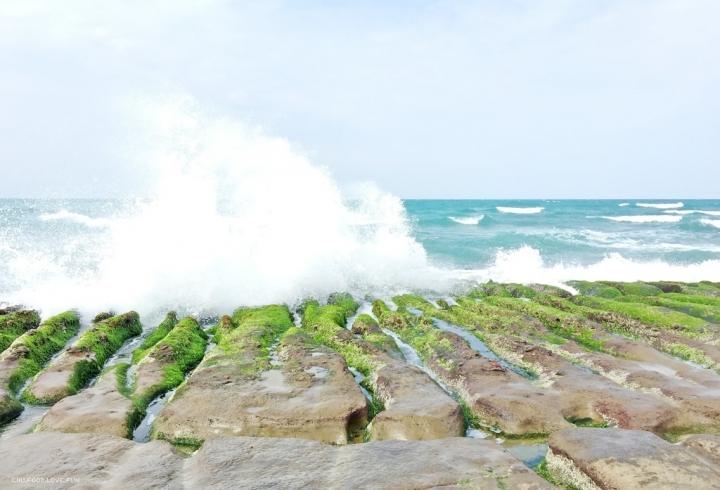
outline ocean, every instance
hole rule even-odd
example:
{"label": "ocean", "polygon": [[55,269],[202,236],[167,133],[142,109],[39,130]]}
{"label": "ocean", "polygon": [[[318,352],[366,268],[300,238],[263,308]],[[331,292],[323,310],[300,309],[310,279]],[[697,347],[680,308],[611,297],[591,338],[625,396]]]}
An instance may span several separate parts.
{"label": "ocean", "polygon": [[321,175],[313,187],[298,186],[276,189],[286,197],[245,186],[240,193],[219,193],[216,181],[203,188],[203,179],[184,173],[152,199],[0,199],[0,302],[25,305],[43,310],[44,316],[73,308],[93,316],[98,311],[135,309],[142,314],[159,317],[170,308],[200,316],[228,313],[237,306],[277,302],[294,304],[308,297],[322,298],[335,291],[349,291],[359,298],[382,297],[409,291],[449,293],[486,280],[556,284],[572,279],[633,281],[638,280],[720,281],[720,200],[402,200],[366,183],[346,192],[340,191],[329,176]]}

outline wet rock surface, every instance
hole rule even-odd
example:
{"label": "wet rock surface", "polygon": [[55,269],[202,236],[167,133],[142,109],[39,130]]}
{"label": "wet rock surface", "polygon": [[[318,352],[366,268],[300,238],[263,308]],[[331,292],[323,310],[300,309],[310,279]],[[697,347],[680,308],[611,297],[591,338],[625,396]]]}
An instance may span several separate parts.
{"label": "wet rock surface", "polygon": [[[553,488],[554,484],[570,489],[720,488],[720,327],[716,324],[720,290],[712,283],[576,283],[578,296],[553,286],[490,283],[469,289],[464,296],[425,297],[405,295],[360,304],[347,293],[303,302],[296,317],[287,306],[242,307],[213,326],[171,313],[142,339],[126,341],[142,330],[137,313],[103,315],[73,343],[78,319],[69,311],[40,323],[36,311],[17,309],[0,312],[2,333],[8,345],[0,354],[0,463],[23,476],[56,472],[82,481],[58,487],[101,488]],[[132,443],[133,429],[142,419],[144,435]],[[38,488],[38,482],[15,483],[14,488]],[[20,312],[27,321],[20,326],[12,317]],[[33,434],[20,436],[39,420]],[[30,406],[42,400],[54,406]],[[90,381],[105,369],[94,385]]]}
{"label": "wet rock surface", "polygon": [[449,396],[425,373],[416,367],[395,361],[379,369],[373,376],[378,396],[384,401],[385,410],[377,414],[373,421],[370,440],[427,440],[463,435],[464,423],[461,407]]}
{"label": "wet rock surface", "polygon": [[604,489],[713,489],[720,488],[720,470],[715,466],[711,466],[684,447],[672,444],[648,432],[617,429],[597,429],[579,428],[560,431],[550,436],[548,455],[546,459],[550,471],[562,481],[584,489],[597,488]]}
{"label": "wet rock surface", "polygon": [[342,357],[327,348],[311,345],[300,335],[291,335],[284,339],[280,351],[284,366],[280,369],[270,369],[270,365],[251,375],[244,375],[238,371],[233,359],[228,359],[223,355],[210,356],[198,368],[158,416],[155,425],[155,436],[172,440],[192,439],[200,441],[223,435],[307,438],[335,444],[347,444],[349,435],[366,423],[367,410],[365,397],[350,373]]}
{"label": "wet rock surface", "polygon": [[128,415],[134,408],[132,401],[124,396],[119,392],[115,369],[103,375],[92,387],[78,394],[64,398],[54,405],[41,420],[36,430],[40,431],[105,434],[121,437],[127,437],[132,428],[128,426]]}
{"label": "wet rock surface", "polygon": [[[4,477],[12,478],[35,474],[40,467],[43,475],[62,475],[67,478],[77,478],[79,483],[56,484],[56,488],[155,488],[218,489],[233,488],[256,489],[343,489],[347,488],[412,489],[460,486],[464,488],[541,490],[554,488],[493,442],[461,438],[438,439],[431,441],[385,441],[339,447],[318,442],[291,438],[218,437],[208,442],[197,452],[187,459],[176,453],[168,443],[162,441],[140,444],[120,438],[90,434],[64,434],[41,433],[15,437],[11,443],[0,443],[0,459],[9,471]],[[12,488],[37,488],[38,484],[15,483]]]}

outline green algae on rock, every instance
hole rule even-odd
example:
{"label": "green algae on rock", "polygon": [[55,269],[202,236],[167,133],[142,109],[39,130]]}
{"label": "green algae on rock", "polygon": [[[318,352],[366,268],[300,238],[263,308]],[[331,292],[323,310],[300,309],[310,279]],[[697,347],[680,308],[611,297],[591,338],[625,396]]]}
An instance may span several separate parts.
{"label": "green algae on rock", "polygon": [[208,337],[194,318],[188,317],[178,323],[160,340],[147,350],[145,356],[140,360],[136,370],[133,375],[134,392],[132,397],[145,406],[158,396],[167,392],[180,385],[184,379],[186,373],[193,369],[203,358],[207,344]]}
{"label": "green algae on rock", "polygon": [[127,396],[126,384],[127,363],[121,363],[112,366],[104,371],[98,378],[94,385],[78,394],[66,397],[55,404],[43,417],[36,427],[36,432],[96,433],[128,438],[132,438],[132,430],[142,418],[144,412],[142,407]]}
{"label": "green algae on rock", "polygon": [[87,331],[49,366],[37,375],[28,389],[24,391],[22,395],[23,399],[30,403],[53,403],[66,396],[73,395],[80,391],[91,378],[101,372],[105,363],[123,344],[127,340],[134,336],[139,335],[142,331],[138,313],[131,311],[99,322]]}
{"label": "green algae on rock", "polygon": [[645,324],[665,330],[674,330],[685,336],[696,338],[704,336],[707,332],[708,322],[699,318],[666,308],[639,303],[630,303],[580,295],[572,298],[574,304],[598,310],[612,311],[626,315]]}
{"label": "green algae on rock", "polygon": [[[291,314],[287,307],[271,305],[259,308],[240,308],[230,317],[223,317],[216,331],[217,345],[206,354],[205,358],[157,416],[151,435],[152,439],[164,439],[176,444],[192,443],[195,447],[210,438],[229,435],[267,437],[293,437],[317,440],[334,444],[347,444],[350,437],[367,424],[367,401],[340,355],[314,341],[308,334],[293,326]],[[279,367],[271,363],[270,348],[278,339],[277,352],[281,361]]]}
{"label": "green algae on rock", "polygon": [[[371,441],[392,439],[411,440],[424,440],[462,435],[464,424],[460,406],[451,398],[425,373],[417,368],[397,359],[398,350],[392,338],[383,333],[374,319],[368,315],[360,315],[352,327],[353,331],[362,334],[365,338],[359,339],[344,327],[346,320],[333,304],[323,307],[316,304],[308,304],[303,319],[303,328],[313,333],[313,339],[332,348],[343,356],[348,364],[364,376],[360,383],[369,393],[371,397],[368,420],[372,420],[364,438]],[[344,314],[353,311],[358,307],[346,303]]]}
{"label": "green algae on rock", "polygon": [[36,375],[55,353],[62,349],[70,338],[78,331],[80,326],[78,314],[72,310],[47,319],[36,329],[29,330],[15,340],[7,350],[0,354],[0,383],[6,383],[11,392],[17,392],[26,380]]}
{"label": "green algae on rock", "polygon": [[5,350],[15,339],[27,331],[36,328],[40,322],[40,318],[37,311],[33,310],[21,310],[10,312],[4,315],[0,315],[0,352]]}
{"label": "green algae on rock", "polygon": [[347,309],[352,304],[346,304],[344,308],[333,304],[322,307],[316,302],[307,304],[302,321],[302,327],[311,333],[315,341],[327,345],[342,355],[345,359],[349,366],[353,367],[368,377],[372,371],[378,367],[378,362],[359,345],[356,338],[345,328],[348,313],[357,309],[357,302],[352,309]]}
{"label": "green algae on rock", "polygon": [[[685,295],[675,295],[682,297],[681,301],[663,295],[658,296],[625,296],[616,300],[628,303],[638,303],[653,306],[671,309],[681,313],[701,319],[714,324],[720,324],[720,301],[718,301],[718,305],[714,305],[706,303],[699,303],[688,301]],[[712,300],[715,298],[707,298]]]}
{"label": "green algae on rock", "polygon": [[569,281],[565,284],[579,291],[581,294],[594,297],[599,297],[611,299],[620,297],[624,294],[616,288],[600,282],[576,281]]}
{"label": "green algae on rock", "polygon": [[[534,387],[529,380],[504,367],[499,363],[484,357],[470,347],[465,339],[454,333],[438,329],[429,317],[413,315],[405,310],[405,306],[399,306],[397,311],[391,311],[383,301],[377,299],[373,305],[373,311],[380,320],[382,326],[392,331],[418,351],[428,369],[457,394],[467,420],[477,428],[479,424],[493,427],[494,431],[503,432],[506,437],[536,437],[570,425],[555,408],[558,404],[556,393]],[[394,297],[395,302],[411,301],[412,297]]]}
{"label": "green algae on rock", "polygon": [[604,344],[608,337],[608,333],[589,322],[586,318],[551,307],[536,303],[504,298],[488,298],[487,302],[493,305],[526,314],[539,320],[549,330],[560,337],[572,339],[589,350],[605,351]]}
{"label": "green algae on rock", "polygon": [[148,351],[167,335],[175,326],[178,322],[177,315],[173,310],[166,314],[166,318],[158,326],[158,327],[149,334],[139,347],[134,350],[132,354],[132,364],[136,364],[146,355]]}

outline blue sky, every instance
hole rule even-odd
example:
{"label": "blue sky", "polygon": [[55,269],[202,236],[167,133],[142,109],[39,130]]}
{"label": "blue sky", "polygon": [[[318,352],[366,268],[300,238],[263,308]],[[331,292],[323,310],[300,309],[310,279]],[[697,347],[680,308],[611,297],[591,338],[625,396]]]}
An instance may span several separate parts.
{"label": "blue sky", "polygon": [[135,148],[148,142],[128,108],[138,100],[159,99],[172,94],[189,94],[207,111],[263,127],[268,134],[285,137],[317,164],[328,167],[340,184],[368,180],[403,198],[719,198],[720,166],[720,3],[713,1],[680,1],[290,2],[148,1],[120,2],[4,0],[0,8],[0,197],[122,196],[136,188],[141,177],[132,163]]}

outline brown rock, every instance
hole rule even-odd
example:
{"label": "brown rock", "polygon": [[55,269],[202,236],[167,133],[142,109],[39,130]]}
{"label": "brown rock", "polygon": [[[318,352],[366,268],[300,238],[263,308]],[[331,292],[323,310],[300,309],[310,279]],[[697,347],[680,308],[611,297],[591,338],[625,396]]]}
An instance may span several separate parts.
{"label": "brown rock", "polygon": [[371,440],[428,440],[462,435],[465,423],[460,406],[424,372],[418,368],[398,361],[394,361],[373,373],[376,395],[385,403],[385,410],[376,415],[372,423]]}
{"label": "brown rock", "polygon": [[697,434],[691,436],[683,441],[680,445],[681,446],[692,452],[698,457],[719,469],[720,469],[720,437],[714,435],[702,434]]}
{"label": "brown rock", "polygon": [[549,449],[546,461],[551,472],[565,481],[583,489],[626,490],[650,489],[655,490],[700,490],[720,488],[720,472],[699,459],[690,451],[661,439],[650,432],[618,429],[594,429],[576,428],[556,432],[549,437]]}
{"label": "brown rock", "polygon": [[54,405],[41,420],[37,428],[38,432],[50,431],[57,432],[90,433],[111,435],[121,437],[130,437],[132,428],[127,427],[127,415],[133,408],[132,401],[118,392],[115,370],[111,370],[103,375],[94,386],[78,394],[64,398]]}
{"label": "brown rock", "polygon": [[70,347],[64,352],[54,361],[50,367],[43,371],[41,371],[28,388],[28,393],[39,400],[46,401],[53,401],[62,399],[70,394],[68,383],[74,372],[76,363],[83,360],[92,361],[95,357],[93,352]]}
{"label": "brown rock", "polygon": [[505,433],[514,435],[545,434],[572,426],[561,414],[562,404],[557,390],[534,387],[531,382],[514,372],[506,369],[496,362],[480,356],[457,334],[444,331],[443,336],[452,346],[446,351],[435,350],[426,365],[448,385],[462,394],[465,399],[471,401],[471,408],[485,423],[499,427]]}
{"label": "brown rock", "polygon": [[[166,442],[158,441],[142,444],[115,437],[92,434],[39,433],[20,436],[0,444],[0,456],[7,480],[32,476],[75,478],[79,480],[52,484],[53,488],[77,488],[118,489],[122,488],[187,489],[225,489],[230,488],[255,489],[424,489],[441,487],[462,488],[542,490],[555,488],[535,474],[494,442],[474,439],[452,438],[429,441],[386,441],[337,447],[309,440],[241,437],[219,437],[205,443],[201,449],[189,458],[180,457]],[[11,488],[36,489],[39,483],[13,482]]]}
{"label": "brown rock", "polygon": [[[222,354],[216,349],[210,352],[202,363],[158,415],[154,429],[155,437],[173,440],[181,438],[203,440],[225,435],[268,437],[295,437],[346,445],[349,436],[367,424],[367,401],[340,355],[324,347],[307,347],[301,337],[288,336],[283,343],[282,353],[285,363],[282,369],[270,369],[247,375],[238,369],[236,356]],[[255,356],[255,351],[247,350],[246,356]]]}

